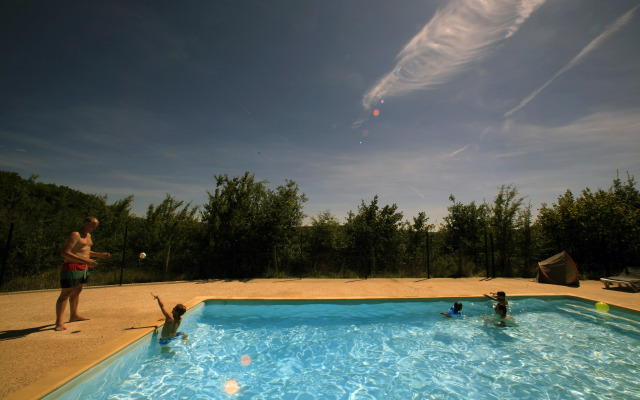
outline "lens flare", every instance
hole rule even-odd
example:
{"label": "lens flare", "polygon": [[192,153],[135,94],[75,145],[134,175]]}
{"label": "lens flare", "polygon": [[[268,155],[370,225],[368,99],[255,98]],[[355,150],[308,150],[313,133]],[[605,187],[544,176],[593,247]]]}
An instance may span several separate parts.
{"label": "lens flare", "polygon": [[379,116],[380,112],[378,109],[376,109],[373,111],[373,115],[375,116]]}
{"label": "lens flare", "polygon": [[234,394],[238,391],[239,387],[237,382],[234,380],[230,380],[226,382],[225,389],[228,394]]}

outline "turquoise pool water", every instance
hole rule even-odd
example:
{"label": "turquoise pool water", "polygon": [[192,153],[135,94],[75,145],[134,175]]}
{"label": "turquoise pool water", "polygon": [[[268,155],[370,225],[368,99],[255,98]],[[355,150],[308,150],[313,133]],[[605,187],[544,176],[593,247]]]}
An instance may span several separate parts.
{"label": "turquoise pool water", "polygon": [[564,299],[522,298],[511,300],[511,312],[517,323],[517,327],[499,327],[479,317],[492,315],[492,302],[485,299],[463,299],[464,312],[471,315],[463,319],[442,317],[439,312],[448,310],[454,300],[362,301],[298,302],[211,301],[192,310],[184,317],[181,329],[189,335],[187,343],[177,339],[164,346],[159,345],[155,335],[146,339],[114,361],[71,383],[47,398],[83,399],[417,399],[640,399],[640,319],[637,315],[614,310],[607,313],[599,313],[592,303]]}

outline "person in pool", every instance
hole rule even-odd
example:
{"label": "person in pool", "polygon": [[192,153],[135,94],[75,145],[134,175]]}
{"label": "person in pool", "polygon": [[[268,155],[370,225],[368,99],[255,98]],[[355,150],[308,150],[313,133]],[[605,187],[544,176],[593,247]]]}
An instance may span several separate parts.
{"label": "person in pool", "polygon": [[177,304],[173,309],[171,313],[168,312],[159,296],[152,293],[150,294],[156,299],[161,310],[165,317],[165,322],[161,333],[160,344],[167,344],[170,340],[180,336],[182,337],[185,343],[188,335],[182,332],[177,332],[180,325],[182,316],[186,311],[185,305]]}
{"label": "person in pool", "polygon": [[441,314],[449,318],[456,316],[457,317],[462,317],[463,315],[462,311],[463,305],[459,302],[455,302],[454,304],[448,312],[442,312]]}
{"label": "person in pool", "polygon": [[489,294],[485,294],[484,296],[493,300],[497,301],[497,304],[500,304],[506,306],[504,307],[508,307],[509,304],[504,291],[500,291],[496,293],[492,292]]}
{"label": "person in pool", "polygon": [[507,307],[502,304],[497,304],[495,307],[495,312],[500,317],[496,318],[483,318],[485,321],[492,322],[498,326],[517,326],[513,317],[507,315]]}

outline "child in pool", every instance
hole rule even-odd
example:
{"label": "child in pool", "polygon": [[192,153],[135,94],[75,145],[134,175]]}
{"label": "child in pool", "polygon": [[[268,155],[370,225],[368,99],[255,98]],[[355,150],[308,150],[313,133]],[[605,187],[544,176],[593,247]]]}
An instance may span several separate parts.
{"label": "child in pool", "polygon": [[485,294],[484,296],[493,300],[497,301],[498,304],[502,304],[507,308],[509,304],[504,291],[500,291],[496,293],[492,292],[489,294]]}
{"label": "child in pool", "polygon": [[461,317],[463,316],[462,310],[463,306],[460,302],[455,302],[454,304],[448,312],[442,312],[441,314],[449,318],[454,317],[452,316]]}
{"label": "child in pool", "polygon": [[156,299],[161,310],[165,317],[165,322],[161,333],[160,342],[161,344],[165,344],[175,337],[182,336],[183,340],[185,343],[188,335],[178,331],[181,321],[182,316],[186,311],[185,305],[177,304],[173,309],[171,313],[168,312],[159,296],[152,293],[150,294]]}
{"label": "child in pool", "polygon": [[500,317],[496,318],[483,318],[485,321],[492,322],[499,326],[517,326],[513,317],[507,315],[507,307],[502,304],[497,304],[495,307],[495,312]]}

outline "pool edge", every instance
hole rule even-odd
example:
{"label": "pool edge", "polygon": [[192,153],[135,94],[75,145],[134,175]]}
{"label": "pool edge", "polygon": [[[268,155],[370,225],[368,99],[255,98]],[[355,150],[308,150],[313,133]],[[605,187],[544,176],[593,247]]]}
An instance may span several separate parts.
{"label": "pool edge", "polygon": [[[146,324],[147,327],[128,332],[82,357],[72,361],[32,384],[8,395],[4,400],[24,400],[41,399],[124,349],[147,335],[152,333],[164,323],[156,319]],[[378,296],[324,296],[320,297],[290,296],[217,296],[197,296],[184,303],[185,307],[189,310],[206,301],[211,300],[267,301],[340,300],[402,300],[470,298],[481,298],[477,295],[451,296],[410,296],[400,297]],[[510,295],[509,298],[530,297],[552,297],[584,300],[596,302],[600,299],[564,294],[535,293],[523,295]],[[607,303],[611,306],[636,314],[640,314],[639,310],[613,303]]]}

